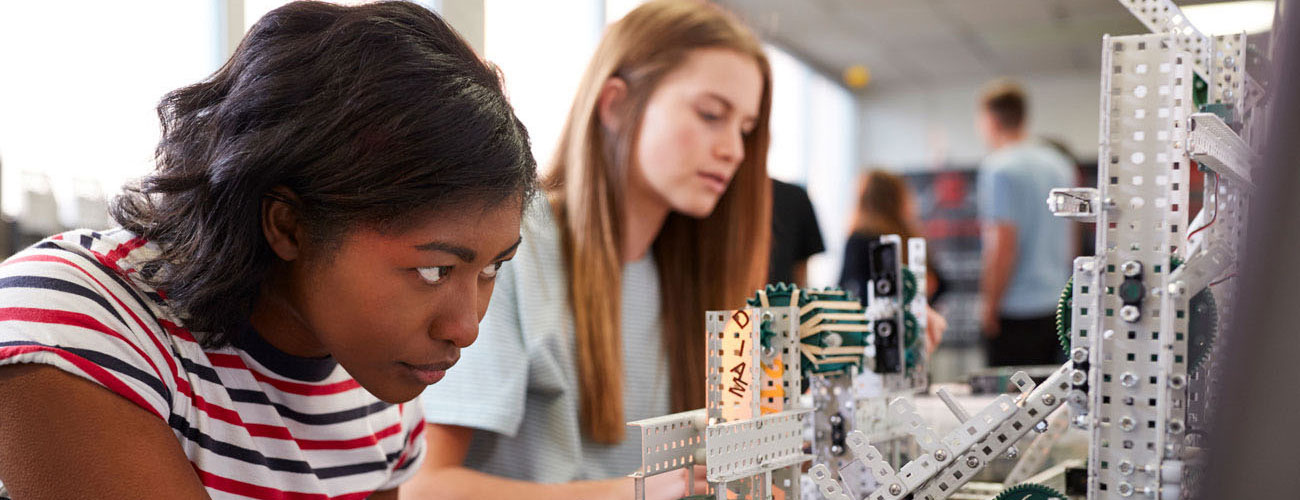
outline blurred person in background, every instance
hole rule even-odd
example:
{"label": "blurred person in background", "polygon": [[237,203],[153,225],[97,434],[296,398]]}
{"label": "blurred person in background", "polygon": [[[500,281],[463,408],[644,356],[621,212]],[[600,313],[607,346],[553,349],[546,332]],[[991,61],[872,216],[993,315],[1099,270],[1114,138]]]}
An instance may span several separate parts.
{"label": "blurred person in background", "polygon": [[980,98],[975,126],[991,152],[981,163],[977,175],[977,210],[981,225],[983,262],[980,286],[982,297],[981,327],[986,343],[986,354],[989,366],[1057,364],[1065,359],[1055,333],[1055,310],[1061,289],[1069,276],[1074,240],[1068,221],[1054,216],[1044,204],[1052,188],[1074,186],[1075,170],[1072,162],[1051,146],[1027,136],[1027,96],[1018,84],[1005,80],[997,80],[987,85]]}
{"label": "blurred person in background", "polygon": [[[479,341],[447,378],[424,395],[429,457],[405,499],[631,499],[634,481],[626,476],[642,466],[640,436],[626,434],[626,422],[705,406],[705,311],[734,308],[766,283],[770,230],[770,183],[766,170],[772,85],[770,65],[755,34],[715,4],[685,0],[655,0],[643,4],[607,28],[585,73],[544,184],[547,196],[529,207],[516,260],[504,268]],[[687,494],[688,474],[693,475],[697,494],[706,491],[703,467],[654,476],[647,481],[647,499],[679,499]]]}
{"label": "blurred person in background", "polygon": [[[879,169],[870,169],[859,177],[857,203],[850,234],[845,246],[839,286],[858,295],[864,295],[864,284],[870,282],[868,263],[869,243],[885,235],[895,234],[902,238],[903,263],[907,263],[907,239],[914,237],[922,237],[918,203],[916,197],[902,176]],[[945,293],[946,285],[932,259],[927,255],[926,291],[931,307],[927,329],[930,350],[934,349],[940,341],[943,327],[935,331],[930,325],[941,326],[945,324],[940,316],[934,313],[933,304]]]}
{"label": "blurred person in background", "polygon": [[806,191],[800,186],[772,179],[772,236],[768,283],[790,283],[807,288],[807,267],[809,258],[824,251],[825,247],[814,208]]}

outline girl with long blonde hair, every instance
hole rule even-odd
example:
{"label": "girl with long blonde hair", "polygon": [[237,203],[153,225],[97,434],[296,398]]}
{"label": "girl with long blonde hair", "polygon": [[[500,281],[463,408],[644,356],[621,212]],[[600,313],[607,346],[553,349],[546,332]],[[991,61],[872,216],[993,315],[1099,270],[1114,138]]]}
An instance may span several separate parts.
{"label": "girl with long blonde hair", "polygon": [[[734,307],[764,283],[770,234],[770,185],[766,171],[772,72],[757,38],[731,15],[705,2],[661,0],[645,3],[608,28],[585,73],[545,181],[545,199],[534,200],[522,226],[522,242],[514,261],[504,266],[477,345],[463,351],[461,363],[425,396],[428,456],[411,498],[624,498],[632,495],[631,480],[624,477],[642,465],[638,437],[625,435],[625,422],[704,406],[705,398],[704,311]],[[681,498],[688,473],[703,474],[689,470],[682,474],[657,476],[648,489],[648,498]]]}

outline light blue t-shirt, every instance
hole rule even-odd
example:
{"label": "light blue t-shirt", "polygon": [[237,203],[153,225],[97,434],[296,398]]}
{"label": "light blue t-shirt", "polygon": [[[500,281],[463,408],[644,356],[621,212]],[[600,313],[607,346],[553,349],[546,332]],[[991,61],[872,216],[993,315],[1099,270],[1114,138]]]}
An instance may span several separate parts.
{"label": "light blue t-shirt", "polygon": [[1068,220],[1053,216],[1045,202],[1052,188],[1074,186],[1074,171],[1070,161],[1054,149],[1037,141],[1027,140],[1018,144],[1001,149],[987,156],[979,168],[977,182],[977,207],[981,223],[1008,222],[1017,228],[1017,254],[1011,277],[1001,303],[1001,315],[1019,319],[1044,316],[1054,312],[1062,288],[1070,275],[1071,250]]}
{"label": "light blue t-shirt", "polygon": [[[605,445],[585,440],[580,427],[576,342],[558,226],[543,195],[526,210],[521,230],[522,240],[514,259],[501,267],[493,295],[475,343],[461,352],[461,359],[439,383],[431,386],[420,396],[428,423],[463,426],[475,429],[465,465],[472,469],[507,478],[547,483],[622,477],[641,467],[640,435],[629,431],[621,444]],[[625,420],[632,421],[670,413],[669,372],[663,348],[659,280],[653,256],[648,256],[624,266],[622,278],[621,337],[623,355]]]}

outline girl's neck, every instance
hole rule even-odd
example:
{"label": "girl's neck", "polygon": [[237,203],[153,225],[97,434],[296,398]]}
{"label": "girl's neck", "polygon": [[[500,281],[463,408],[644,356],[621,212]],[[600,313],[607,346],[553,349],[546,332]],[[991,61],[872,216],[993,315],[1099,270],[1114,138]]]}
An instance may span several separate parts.
{"label": "girl's neck", "polygon": [[624,264],[637,261],[646,255],[663,226],[670,211],[668,203],[646,186],[638,186],[634,183],[629,183],[621,222],[622,244],[621,260]]}

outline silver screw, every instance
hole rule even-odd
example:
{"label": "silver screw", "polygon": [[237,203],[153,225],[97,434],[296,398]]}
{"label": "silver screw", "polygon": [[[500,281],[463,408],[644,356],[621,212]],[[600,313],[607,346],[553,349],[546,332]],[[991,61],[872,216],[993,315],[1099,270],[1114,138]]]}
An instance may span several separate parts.
{"label": "silver screw", "polygon": [[1118,491],[1120,495],[1124,497],[1128,497],[1132,495],[1133,491],[1132,485],[1126,482],[1121,482],[1118,486]]}
{"label": "silver screw", "polygon": [[771,322],[774,318],[773,314],[769,311],[765,311],[762,315],[761,317],[762,321],[767,322]]}
{"label": "silver screw", "polygon": [[875,333],[882,337],[889,337],[892,333],[892,324],[888,322],[879,322],[875,329]]}
{"label": "silver screw", "polygon": [[1047,431],[1050,425],[1045,421],[1039,421],[1035,426],[1033,430],[1037,433],[1041,434]]}
{"label": "silver screw", "polygon": [[900,495],[902,492],[902,488],[900,484],[895,483],[890,485],[889,489],[890,495]]}
{"label": "silver screw", "polygon": [[844,454],[844,448],[839,445],[832,445],[830,449],[832,454],[838,456]]}
{"label": "silver screw", "polygon": [[1087,403],[1087,398],[1086,394],[1081,391],[1073,391],[1070,396],[1071,402],[1076,405],[1085,406]]}
{"label": "silver screw", "polygon": [[1121,271],[1125,277],[1136,277],[1141,273],[1142,269],[1141,263],[1135,260],[1130,260],[1121,264]]}
{"label": "silver screw", "polygon": [[1056,397],[1052,394],[1048,393],[1043,395],[1041,399],[1044,405],[1051,406],[1056,404]]}
{"label": "silver screw", "polygon": [[1134,419],[1128,416],[1125,416],[1120,419],[1120,427],[1125,431],[1131,431],[1135,429],[1136,423]]}
{"label": "silver screw", "polygon": [[1076,363],[1082,363],[1088,361],[1088,349],[1084,347],[1075,347],[1071,352],[1071,360]]}
{"label": "silver screw", "polygon": [[940,449],[935,451],[934,456],[935,460],[940,461],[944,461],[947,457],[946,458],[946,453],[944,450]]}
{"label": "silver screw", "polygon": [[981,464],[978,458],[974,456],[968,456],[965,462],[968,468],[976,468]]}
{"label": "silver screw", "polygon": [[1087,375],[1085,371],[1079,370],[1072,370],[1070,377],[1071,383],[1075,385],[1081,385],[1087,382]]}
{"label": "silver screw", "polygon": [[1225,68],[1230,68],[1234,67],[1236,61],[1234,56],[1227,56],[1224,60],[1224,64]]}
{"label": "silver screw", "polygon": [[1131,372],[1126,372],[1121,375],[1121,384],[1125,387],[1133,387],[1137,385],[1138,379],[1136,375]]}
{"label": "silver screw", "polygon": [[1013,460],[1017,458],[1019,454],[1018,448],[1014,446],[1010,446],[1006,451],[1004,455],[1007,460]]}
{"label": "silver screw", "polygon": [[1140,310],[1136,306],[1130,305],[1124,305],[1120,311],[1120,316],[1124,321],[1132,323],[1138,321],[1141,316]]}
{"label": "silver screw", "polygon": [[834,414],[829,417],[829,421],[831,425],[840,425],[843,421],[842,417],[838,414]]}
{"label": "silver screw", "polygon": [[1122,474],[1127,475],[1131,475],[1134,471],[1134,466],[1130,461],[1124,460],[1119,463],[1118,467],[1118,471]]}
{"label": "silver screw", "polygon": [[1182,374],[1170,376],[1169,380],[1169,384],[1171,388],[1178,389],[1182,388],[1185,384],[1186,380]]}

